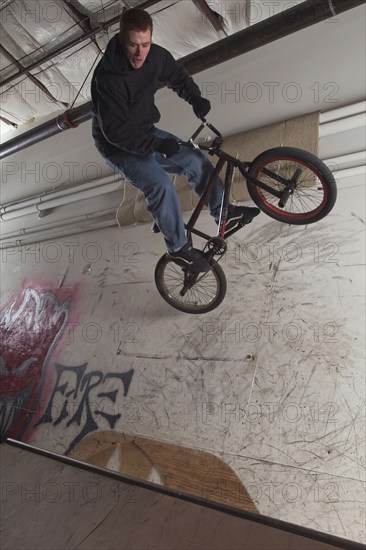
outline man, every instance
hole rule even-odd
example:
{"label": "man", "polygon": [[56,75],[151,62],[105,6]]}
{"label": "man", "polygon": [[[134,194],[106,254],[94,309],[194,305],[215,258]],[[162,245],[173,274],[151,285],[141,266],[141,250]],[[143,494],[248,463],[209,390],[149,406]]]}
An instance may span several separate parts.
{"label": "man", "polygon": [[[188,244],[182,215],[176,191],[167,173],[185,175],[189,183],[198,195],[202,194],[213,169],[212,165],[200,151],[179,145],[177,137],[154,126],[160,119],[160,114],[154,103],[154,95],[163,82],[192,106],[197,117],[205,117],[210,109],[210,102],[201,96],[199,88],[167,50],[152,43],[153,22],[149,13],[136,7],[123,12],[120,21],[120,32],[109,41],[104,55],[95,70],[92,81],[93,125],[93,136],[97,148],[110,167],[119,173],[144,193],[148,209],[155,223],[164,235],[169,256],[178,264],[196,272],[207,271],[211,267],[201,252]],[[227,230],[242,220],[248,223],[261,211],[256,208],[230,206]],[[219,217],[223,190],[222,181],[218,178],[207,203],[211,214],[217,222]]]}

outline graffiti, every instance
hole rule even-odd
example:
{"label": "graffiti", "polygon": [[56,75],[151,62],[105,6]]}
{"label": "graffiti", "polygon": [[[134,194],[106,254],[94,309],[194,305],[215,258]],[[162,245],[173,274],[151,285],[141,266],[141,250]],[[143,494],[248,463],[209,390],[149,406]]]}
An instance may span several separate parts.
{"label": "graffiti", "polygon": [[0,312],[0,432],[1,438],[10,437],[22,439],[35,413],[39,407],[41,396],[50,362],[54,356],[68,320],[71,300],[70,296],[64,301],[59,301],[55,294],[51,292],[37,290],[33,288],[26,288]]}
{"label": "graffiti", "polygon": [[133,375],[133,369],[123,372],[103,372],[99,370],[87,371],[87,362],[77,366],[65,366],[54,362],[61,339],[70,320],[71,297],[61,300],[52,292],[26,288],[0,312],[0,439],[8,437],[24,440],[28,436],[32,435],[33,428],[47,424],[77,427],[77,433],[69,447],[68,452],[89,433],[99,429],[99,425],[102,421],[112,430],[122,415],[118,408],[118,394],[127,395]]}
{"label": "graffiti", "polygon": [[107,422],[109,428],[114,429],[116,423],[122,416],[118,409],[118,402],[117,397],[121,388],[123,392],[123,396],[127,396],[134,371],[133,369],[120,373],[104,373],[98,370],[87,372],[87,363],[77,366],[65,366],[60,364],[56,364],[56,381],[43,415],[37,425],[48,423],[57,426],[63,423],[66,428],[73,425],[79,426],[78,433],[71,443],[66,453],[70,452],[86,435],[99,429],[98,421],[102,418]]}

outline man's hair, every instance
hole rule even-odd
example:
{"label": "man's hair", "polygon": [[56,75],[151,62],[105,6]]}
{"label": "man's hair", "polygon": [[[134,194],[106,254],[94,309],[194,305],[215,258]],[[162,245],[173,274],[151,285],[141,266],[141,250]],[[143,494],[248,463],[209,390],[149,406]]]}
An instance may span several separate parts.
{"label": "man's hair", "polygon": [[137,8],[132,8],[124,11],[120,18],[120,39],[123,44],[127,37],[129,31],[144,31],[150,30],[152,35],[153,27],[153,22],[151,17],[149,13],[141,9]]}

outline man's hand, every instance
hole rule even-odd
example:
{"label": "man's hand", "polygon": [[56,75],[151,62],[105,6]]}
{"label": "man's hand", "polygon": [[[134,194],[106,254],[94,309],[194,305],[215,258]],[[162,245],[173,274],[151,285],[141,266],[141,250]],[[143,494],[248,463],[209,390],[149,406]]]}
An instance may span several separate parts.
{"label": "man's hand", "polygon": [[170,138],[156,138],[155,150],[159,152],[167,157],[171,157],[179,151],[179,146],[178,142],[174,139]]}
{"label": "man's hand", "polygon": [[193,110],[196,116],[201,119],[205,117],[208,113],[210,111],[211,107],[210,101],[204,98],[200,97],[197,97],[192,100],[192,104]]}

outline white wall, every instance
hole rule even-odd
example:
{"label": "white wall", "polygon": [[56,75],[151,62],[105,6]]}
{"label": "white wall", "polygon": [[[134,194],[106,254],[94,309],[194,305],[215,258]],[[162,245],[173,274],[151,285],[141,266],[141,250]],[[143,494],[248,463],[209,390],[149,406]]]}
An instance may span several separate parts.
{"label": "white wall", "polygon": [[[146,224],[121,230],[113,228],[62,238],[3,251],[1,306],[19,298],[12,311],[15,316],[22,298],[22,288],[35,291],[24,306],[29,322],[27,356],[32,353],[33,327],[43,327],[44,338],[53,333],[45,327],[47,316],[41,297],[46,290],[68,309],[62,339],[46,360],[47,378],[37,405],[40,409],[30,423],[28,439],[37,445],[63,453],[88,429],[111,430],[114,415],[114,430],[215,453],[234,469],[262,513],[356,540],[361,540],[363,523],[362,452],[364,437],[363,401],[364,397],[364,184],[360,178],[346,178],[339,183],[339,199],[333,212],[324,220],[309,227],[287,227],[262,215],[233,239],[223,266],[228,279],[228,293],[222,306],[208,315],[189,316],[173,310],[160,298],[153,281],[154,266],[164,250],[161,235],[152,235]],[[127,396],[118,375],[133,372]],[[24,336],[17,336],[15,349],[19,355],[24,348]],[[33,425],[49,408],[52,415],[37,426]],[[212,231],[214,223],[206,216],[203,227]],[[35,317],[36,295],[40,315]],[[72,416],[81,412],[79,422]],[[56,362],[61,376],[56,377]]]}

